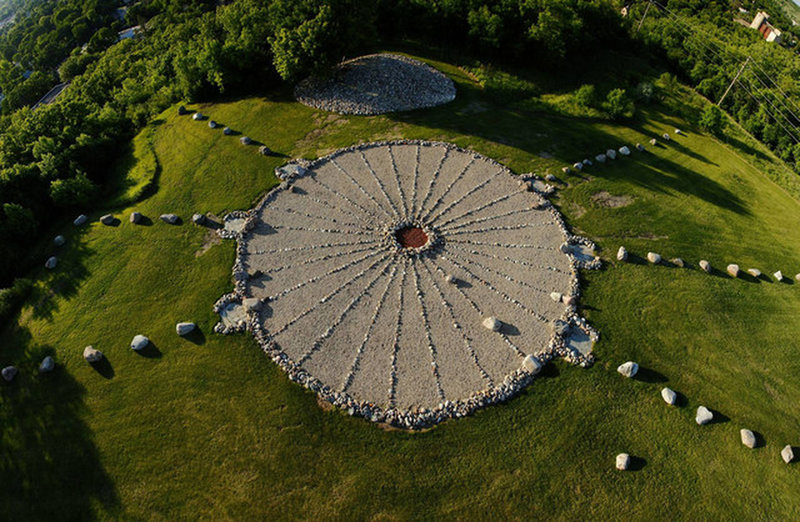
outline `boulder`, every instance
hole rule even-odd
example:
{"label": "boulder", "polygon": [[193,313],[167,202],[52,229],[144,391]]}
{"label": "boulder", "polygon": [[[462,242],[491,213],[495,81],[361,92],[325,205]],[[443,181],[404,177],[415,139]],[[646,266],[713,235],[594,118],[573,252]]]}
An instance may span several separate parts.
{"label": "boulder", "polygon": [[620,246],[618,251],[617,254],[617,259],[620,261],[626,261],[628,258],[628,253],[625,247],[624,246]]}
{"label": "boulder", "polygon": [[676,128],[675,127],[674,132],[677,135],[683,135],[683,133],[680,129]]}
{"label": "boulder", "polygon": [[100,219],[100,222],[104,225],[105,225],[109,226],[114,224],[115,220],[114,216],[111,214],[105,214],[107,215],[103,215]]}
{"label": "boulder", "polygon": [[138,334],[131,340],[131,349],[135,351],[140,351],[147,347],[150,343],[150,341],[145,335]]}
{"label": "boulder", "polygon": [[234,132],[233,131],[230,127],[225,127],[223,130],[223,134],[226,135],[230,135]]}
{"label": "boulder", "polygon": [[179,220],[179,217],[175,214],[170,213],[166,214],[161,214],[160,219],[166,223],[173,225],[177,224]]}
{"label": "boulder", "polygon": [[629,361],[624,363],[617,368],[618,373],[628,378],[631,378],[635,376],[639,369],[639,365],[633,361]]}
{"label": "boulder", "polygon": [[196,324],[192,322],[180,322],[176,324],[176,333],[181,336],[186,335],[192,332],[196,329]]}
{"label": "boulder", "polygon": [[700,268],[707,273],[711,273],[711,266],[709,262],[705,260],[700,260],[699,263]]}
{"label": "boulder", "polygon": [[600,163],[605,163],[606,159],[607,159],[605,154],[599,154],[594,158]]}
{"label": "boulder", "polygon": [[103,357],[103,353],[99,350],[92,348],[94,347],[90,345],[86,346],[83,352],[83,356],[86,361],[90,363],[94,363],[100,361]]}
{"label": "boulder", "polygon": [[642,152],[646,149],[645,148],[641,143],[637,143],[636,146],[635,146],[638,151]]}
{"label": "boulder", "polygon": [[214,129],[217,127],[217,123],[213,120],[209,120],[208,125],[209,128]]}
{"label": "boulder", "polygon": [[263,303],[261,299],[253,297],[243,299],[242,304],[246,311],[254,311],[256,312],[259,311],[263,308]]}
{"label": "boulder", "polygon": [[80,226],[84,224],[88,221],[88,216],[84,215],[86,214],[80,214],[73,222],[74,226]]}
{"label": "boulder", "polygon": [[654,138],[650,140],[650,144],[654,146],[658,145],[657,144],[657,140]]}
{"label": "boulder", "polygon": [[582,162],[583,165],[586,166],[591,166],[593,163],[588,159],[584,159]]}
{"label": "boulder", "polygon": [[784,277],[781,271],[778,271],[773,274],[775,278],[778,282],[780,282],[782,281]]}
{"label": "boulder", "polygon": [[563,296],[561,293],[557,292],[552,292],[550,295],[551,299],[556,302],[560,302],[561,301]]}
{"label": "boulder", "polygon": [[14,366],[7,366],[0,371],[0,373],[5,381],[10,382],[15,378],[18,373],[18,369]]}
{"label": "boulder", "polygon": [[134,224],[138,224],[141,220],[142,218],[142,214],[138,212],[135,211],[130,213],[130,222]]}
{"label": "boulder", "polygon": [[678,267],[683,268],[685,267],[685,263],[683,259],[681,258],[674,258],[670,260],[672,264]]}
{"label": "boulder", "polygon": [[751,430],[747,429],[740,429],[740,436],[742,444],[751,449],[755,447],[757,442],[755,435]]}
{"label": "boulder", "polygon": [[573,164],[573,168],[578,171],[581,171],[583,168],[583,163],[579,161]]}
{"label": "boulder", "polygon": [[502,324],[497,318],[493,317],[486,317],[482,323],[485,328],[495,332],[499,330]]}
{"label": "boulder", "polygon": [[760,270],[759,269],[751,268],[747,270],[750,275],[756,278],[759,278],[762,274]]}
{"label": "boulder", "polygon": [[533,375],[537,374],[541,371],[542,365],[540,361],[535,355],[529,354],[524,358],[523,363],[523,368]]}
{"label": "boulder", "polygon": [[178,108],[178,115],[184,115],[188,112],[184,105],[180,105]]}
{"label": "boulder", "polygon": [[789,463],[794,459],[794,455],[792,446],[791,445],[787,445],[782,449],[781,454],[781,456],[784,462],[788,464]]}
{"label": "boulder", "polygon": [[193,120],[198,121],[202,120],[205,117],[199,112],[195,112],[192,117]]}
{"label": "boulder", "polygon": [[577,303],[577,297],[573,296],[562,295],[562,299],[561,299],[563,303],[569,306],[575,306]]}
{"label": "boulder", "polygon": [[707,424],[712,421],[713,417],[713,413],[708,409],[704,406],[699,406],[697,410],[695,420],[698,425],[703,425]]}
{"label": "boulder", "polygon": [[58,235],[54,238],[53,242],[55,246],[63,246],[66,242],[66,238],[62,235]]}
{"label": "boulder", "polygon": [[265,145],[261,145],[258,150],[259,153],[266,156],[271,154],[271,149]]}
{"label": "boulder", "polygon": [[193,214],[192,219],[193,223],[200,225],[203,225],[206,221],[206,217],[204,214],[197,213]]}
{"label": "boulder", "polygon": [[799,273],[795,275],[795,281],[796,279],[799,283],[800,281],[800,273]]}
{"label": "boulder", "polygon": [[729,264],[726,269],[729,275],[730,275],[735,278],[738,277],[739,273],[739,266],[735,264]]}
{"label": "boulder", "polygon": [[625,156],[629,156],[631,153],[630,149],[626,146],[623,146],[619,148],[619,153]]}
{"label": "boulder", "polygon": [[39,373],[47,373],[53,370],[55,366],[55,362],[53,357],[48,355],[44,358],[40,364],[39,369]]}
{"label": "boulder", "polygon": [[661,391],[661,395],[663,399],[667,404],[671,405],[675,405],[677,401],[677,393],[673,390],[665,386]]}
{"label": "boulder", "polygon": [[50,270],[54,269],[57,265],[58,261],[57,257],[53,256],[52,256],[46,260],[45,267]]}
{"label": "boulder", "polygon": [[670,135],[668,133],[664,133],[662,136],[662,138],[666,141],[670,141]]}
{"label": "boulder", "polygon": [[552,174],[548,174],[545,176],[545,180],[551,182],[556,182],[557,180],[556,176]]}
{"label": "boulder", "polygon": [[243,145],[247,145],[251,144],[252,140],[248,137],[246,136],[242,136],[239,141]]}
{"label": "boulder", "polygon": [[660,255],[656,253],[652,252],[648,252],[647,257],[648,261],[654,264],[658,264],[661,263],[662,259]]}
{"label": "boulder", "polygon": [[612,160],[616,159],[616,155],[617,155],[616,151],[612,149],[608,149],[605,154],[607,158],[611,159]]}
{"label": "boulder", "polygon": [[617,454],[615,463],[616,469],[621,471],[628,470],[630,466],[631,460],[629,454],[625,453]]}
{"label": "boulder", "polygon": [[444,280],[448,283],[455,284],[456,282],[456,278],[451,274],[446,274]]}
{"label": "boulder", "polygon": [[568,167],[564,167],[561,169],[563,174],[569,174],[571,171],[572,170]]}

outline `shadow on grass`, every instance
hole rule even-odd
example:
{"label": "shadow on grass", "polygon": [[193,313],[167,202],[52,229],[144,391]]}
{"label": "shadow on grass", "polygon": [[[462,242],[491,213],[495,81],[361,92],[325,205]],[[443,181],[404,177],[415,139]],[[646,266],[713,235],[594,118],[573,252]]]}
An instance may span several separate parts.
{"label": "shadow on grass", "polygon": [[750,430],[754,433],[756,443],[755,441],[754,449],[757,449],[765,447],[766,443],[766,439],[764,438],[763,434],[757,431],[753,430]]}
{"label": "shadow on grass", "polygon": [[198,345],[202,345],[206,343],[206,338],[199,326],[189,333],[182,336],[181,337],[194,344]]}
{"label": "shadow on grass", "polygon": [[152,219],[144,215],[142,215],[138,223],[134,225],[141,226],[151,226],[154,224],[153,223]]}
{"label": "shadow on grass", "polygon": [[115,374],[113,367],[110,362],[106,356],[105,356],[97,362],[89,363],[96,372],[102,376],[107,379],[112,379]]}
{"label": "shadow on grass", "polygon": [[629,464],[628,471],[639,471],[643,469],[647,464],[646,459],[636,456],[631,455]]}
{"label": "shadow on grass", "polygon": [[51,319],[53,315],[58,309],[57,301],[59,297],[63,299],[69,299],[75,296],[82,282],[90,276],[88,269],[84,266],[83,260],[94,252],[84,244],[80,242],[80,237],[87,232],[88,228],[83,228],[80,232],[72,236],[70,249],[63,252],[64,256],[52,273],[45,275],[45,288],[38,287],[34,290],[31,300],[33,317],[39,319]]}
{"label": "shadow on grass", "polygon": [[57,362],[55,369],[47,374],[38,374],[38,365],[44,355],[53,354],[55,350],[49,346],[31,346],[33,341],[28,330],[17,328],[12,332],[15,348],[13,353],[8,353],[20,368],[20,374],[11,385],[0,387],[0,476],[0,489],[3,500],[3,520],[90,520],[96,518],[98,512],[114,519],[120,505],[115,486],[105,470],[98,451],[93,442],[93,434],[83,419],[88,413],[84,403],[85,389]]}
{"label": "shadow on grass", "polygon": [[137,352],[140,356],[147,358],[162,358],[162,353],[155,344],[151,340],[145,347]]}
{"label": "shadow on grass", "polygon": [[708,423],[709,425],[716,424],[721,424],[726,423],[730,421],[729,417],[716,410],[709,408],[709,410],[713,415],[712,420]]}
{"label": "shadow on grass", "polygon": [[647,383],[663,383],[668,381],[668,378],[664,375],[654,370],[640,366],[638,371],[633,378],[635,380]]}

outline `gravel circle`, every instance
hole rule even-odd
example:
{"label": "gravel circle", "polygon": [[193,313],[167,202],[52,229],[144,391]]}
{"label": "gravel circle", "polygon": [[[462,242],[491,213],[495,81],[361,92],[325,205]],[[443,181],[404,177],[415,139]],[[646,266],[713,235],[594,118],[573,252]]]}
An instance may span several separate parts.
{"label": "gravel circle", "polygon": [[391,54],[376,54],[359,57],[339,64],[330,78],[322,79],[312,77],[302,81],[295,87],[295,97],[300,103],[312,107],[341,114],[372,115],[430,107],[447,103],[455,99],[456,92],[454,84],[447,76],[425,63],[403,56]]}
{"label": "gravel circle", "polygon": [[[422,428],[510,397],[529,383],[539,368],[556,355],[586,366],[592,356],[570,348],[569,332],[577,331],[596,339],[596,333],[576,313],[579,268],[595,268],[600,260],[576,254],[594,245],[569,233],[559,213],[548,201],[498,162],[443,142],[397,141],[362,145],[344,149],[308,164],[292,163],[276,170],[285,181],[247,214],[246,224],[238,234],[237,260],[234,266],[235,292],[219,299],[216,310],[230,310],[230,303],[241,303],[249,310],[241,326],[251,331],[264,349],[292,378],[352,414],[407,428]],[[490,316],[500,321],[496,332],[483,324]],[[227,333],[233,329],[220,323],[218,330]]]}

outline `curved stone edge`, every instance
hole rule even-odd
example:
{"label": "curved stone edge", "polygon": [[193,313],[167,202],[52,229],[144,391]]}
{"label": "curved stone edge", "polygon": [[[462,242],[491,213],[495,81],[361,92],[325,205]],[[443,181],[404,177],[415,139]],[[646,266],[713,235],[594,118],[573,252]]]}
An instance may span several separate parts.
{"label": "curved stone edge", "polygon": [[[346,393],[333,390],[304,369],[278,348],[260,322],[260,313],[246,309],[247,322],[244,326],[226,326],[221,321],[213,328],[216,333],[228,334],[249,331],[265,353],[287,374],[289,379],[316,393],[319,397],[344,410],[351,416],[360,416],[372,421],[412,430],[426,429],[448,419],[466,416],[481,408],[510,399],[527,387],[536,376],[523,366],[507,375],[501,384],[491,389],[475,392],[470,397],[454,401],[446,400],[433,409],[424,408],[413,412],[392,408],[385,408],[363,401],[357,401]],[[412,145],[444,147],[452,151],[471,155],[500,168],[510,176],[517,178],[510,169],[494,159],[447,142],[420,140],[389,140],[359,144],[338,150],[314,160],[294,159],[275,169],[275,175],[283,181],[264,195],[254,208],[248,211],[235,211],[226,215],[224,219],[246,217],[243,233],[223,235],[224,229],[220,229],[219,235],[237,240],[236,257],[232,271],[235,290],[220,297],[213,306],[216,314],[230,303],[242,304],[246,296],[246,286],[249,275],[243,265],[242,256],[246,254],[247,234],[254,227],[259,214],[281,191],[290,190],[293,179],[307,175],[310,170],[345,153],[393,145]],[[590,261],[580,260],[571,253],[561,253],[570,259],[572,277],[568,297],[575,297],[575,303],[566,305],[560,320],[565,326],[582,329],[595,343],[599,340],[599,332],[577,313],[577,301],[580,297],[580,269],[599,269],[602,263],[598,256]],[[567,330],[560,333],[556,327],[546,348],[535,355],[543,367],[557,356],[572,364],[586,368],[594,362],[593,354],[584,355],[571,349],[567,343]],[[531,193],[540,198],[539,209],[548,211],[561,230],[567,244],[582,244],[594,251],[596,247],[592,240],[572,234],[560,212],[541,194],[535,191]]]}
{"label": "curved stone edge", "polygon": [[390,53],[377,53],[373,54],[360,56],[337,64],[336,69],[362,59],[376,57],[390,57],[409,64],[426,69],[433,74],[447,80],[452,88],[451,95],[442,100],[423,104],[410,108],[400,108],[382,111],[359,110],[347,111],[340,110],[331,104],[317,99],[303,93],[304,90],[313,89],[311,84],[315,79],[309,77],[298,83],[293,92],[296,101],[306,106],[340,115],[352,115],[369,116],[429,108],[446,104],[454,100],[456,96],[456,90],[454,82],[444,73],[424,62],[406,56]]}

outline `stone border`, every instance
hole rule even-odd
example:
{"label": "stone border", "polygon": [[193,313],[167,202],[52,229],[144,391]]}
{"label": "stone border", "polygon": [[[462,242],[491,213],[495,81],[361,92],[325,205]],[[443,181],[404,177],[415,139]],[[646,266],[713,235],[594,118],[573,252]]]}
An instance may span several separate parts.
{"label": "stone border", "polygon": [[[349,394],[333,390],[309,373],[278,348],[262,324],[256,307],[245,307],[247,323],[244,327],[229,327],[219,323],[214,327],[214,332],[225,333],[247,330],[251,332],[265,353],[288,375],[289,379],[315,392],[318,396],[352,415],[406,429],[417,430],[431,427],[450,418],[459,418],[470,414],[480,408],[506,400],[516,395],[530,383],[537,372],[528,370],[524,365],[506,376],[503,382],[492,389],[475,392],[470,397],[456,401],[446,400],[433,409],[423,408],[413,411],[405,411],[395,408],[384,408],[365,401],[356,401]],[[291,180],[307,175],[310,170],[343,154],[378,147],[397,145],[413,145],[443,147],[487,162],[500,168],[510,176],[514,176],[511,170],[495,160],[449,143],[420,140],[392,140],[354,145],[337,151],[312,161],[293,160],[274,170],[282,183],[267,193],[251,211],[236,211],[227,215],[233,218],[246,217],[244,232],[252,229],[261,210],[283,190],[291,190]],[[586,356],[569,348],[567,343],[571,327],[580,329],[596,343],[600,334],[577,313],[577,301],[580,296],[579,269],[598,269],[602,265],[598,256],[590,261],[580,260],[567,252],[573,274],[568,297],[574,298],[559,320],[555,321],[551,339],[546,348],[535,357],[543,366],[558,356],[573,364],[588,367],[595,360],[591,353]],[[246,254],[247,234],[235,234],[237,240],[236,259],[233,268],[234,291],[222,296],[213,306],[217,313],[230,303],[244,304],[246,297],[246,282],[250,276],[243,267],[242,256]],[[562,216],[549,200],[542,201],[537,208],[548,211],[566,238],[565,245],[582,244],[594,249],[594,242],[570,232]],[[219,229],[220,236],[226,238],[232,234],[223,234],[224,229]]]}

